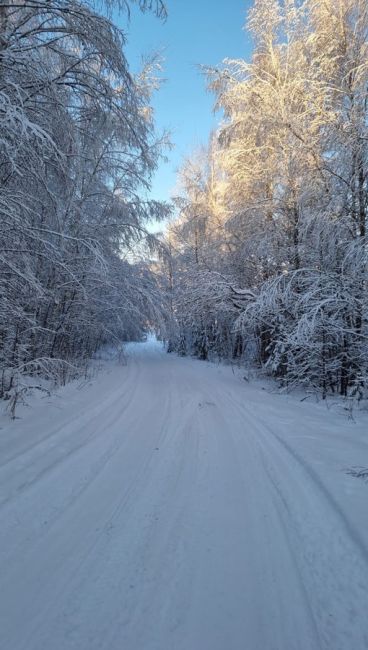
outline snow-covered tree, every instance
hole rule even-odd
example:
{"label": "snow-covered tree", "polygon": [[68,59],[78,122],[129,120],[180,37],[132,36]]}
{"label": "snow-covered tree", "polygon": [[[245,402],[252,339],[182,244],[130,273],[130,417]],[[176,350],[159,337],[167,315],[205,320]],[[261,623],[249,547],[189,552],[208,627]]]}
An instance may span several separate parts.
{"label": "snow-covered tree", "polygon": [[[179,323],[190,321],[190,331],[210,332],[213,340],[222,333],[225,320],[229,345],[215,347],[216,354],[226,357],[249,351],[287,385],[299,383],[313,385],[325,395],[330,391],[361,396],[367,385],[367,251],[366,230],[368,203],[367,154],[368,132],[368,8],[365,0],[341,0],[335,2],[256,0],[249,14],[248,25],[255,46],[251,60],[226,60],[220,69],[206,69],[210,85],[216,96],[216,106],[224,116],[202,170],[216,167],[211,200],[208,190],[208,173],[193,176],[195,191],[186,184],[177,222],[172,227],[182,238],[172,261],[178,268],[176,316]],[[194,159],[184,166],[184,175],[196,167]],[[215,214],[221,214],[220,228],[215,228]],[[232,293],[245,292],[240,301]],[[193,344],[187,350],[199,354]]]}
{"label": "snow-covered tree", "polygon": [[[55,360],[73,362],[91,354],[102,341],[139,333],[152,312],[146,286],[147,269],[143,272],[139,265],[129,263],[132,248],[143,243],[151,250],[154,243],[145,226],[146,222],[167,215],[167,206],[142,198],[149,187],[150,177],[158,161],[165,137],[155,137],[150,97],[157,84],[154,59],[136,76],[131,75],[124,53],[125,36],[110,20],[108,10],[129,11],[126,2],[106,3],[106,13],[99,12],[103,5],[76,0],[26,0],[20,3],[10,0],[0,6],[1,39],[0,44],[0,296],[0,362],[3,369],[2,393],[7,390],[17,369],[36,371]],[[140,2],[142,10],[151,8],[163,16],[166,10],[161,3]]]}

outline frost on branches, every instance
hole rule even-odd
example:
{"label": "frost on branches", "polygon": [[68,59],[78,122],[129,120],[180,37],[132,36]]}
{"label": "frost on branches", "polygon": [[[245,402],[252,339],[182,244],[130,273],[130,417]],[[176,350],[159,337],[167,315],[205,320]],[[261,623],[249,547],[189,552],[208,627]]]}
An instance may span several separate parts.
{"label": "frost on branches", "polygon": [[[102,342],[139,336],[154,307],[155,280],[141,264],[133,264],[130,250],[144,240],[151,248],[153,244],[145,229],[146,221],[164,216],[168,208],[156,202],[143,200],[141,190],[149,187],[150,176],[157,163],[163,142],[155,137],[149,104],[151,92],[157,86],[154,61],[135,78],[130,74],[123,50],[124,36],[109,19],[109,10],[130,11],[126,2],[107,2],[105,14],[98,13],[103,3],[90,4],[81,0],[27,0],[20,2],[11,0],[0,3],[0,281],[0,360],[2,371],[0,396],[10,389],[18,373],[43,374],[74,366],[90,355]],[[163,16],[166,11],[160,3],[140,2],[141,9],[152,9]]]}
{"label": "frost on branches", "polygon": [[325,397],[329,392],[359,398],[367,393],[368,350],[367,275],[368,147],[368,8],[366,0],[287,1],[255,0],[247,22],[255,44],[252,61],[226,60],[221,68],[205,70],[218,107],[224,117],[208,148],[185,162],[181,175],[182,193],[177,201],[178,217],[168,233],[163,266],[172,305],[171,346],[183,354],[190,353],[204,359],[209,356],[253,358],[278,377],[285,386],[302,385],[313,387]]}

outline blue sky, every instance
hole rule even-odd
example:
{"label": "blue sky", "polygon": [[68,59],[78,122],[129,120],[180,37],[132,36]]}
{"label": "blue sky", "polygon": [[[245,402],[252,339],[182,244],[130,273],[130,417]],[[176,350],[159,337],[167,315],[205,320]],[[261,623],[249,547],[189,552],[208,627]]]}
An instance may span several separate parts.
{"label": "blue sky", "polygon": [[168,200],[175,183],[176,170],[184,156],[199,145],[207,142],[209,133],[218,120],[213,114],[214,97],[206,91],[205,79],[198,70],[198,64],[217,65],[225,58],[248,58],[251,50],[250,37],[242,30],[251,0],[167,0],[168,18],[165,23],[147,13],[142,15],[136,8],[132,10],[126,53],[133,71],[140,67],[141,57],[155,51],[160,51],[164,58],[164,82],[152,101],[158,130],[166,129],[170,131],[174,149],[168,153],[169,162],[161,164],[153,180],[151,197],[161,200]]}

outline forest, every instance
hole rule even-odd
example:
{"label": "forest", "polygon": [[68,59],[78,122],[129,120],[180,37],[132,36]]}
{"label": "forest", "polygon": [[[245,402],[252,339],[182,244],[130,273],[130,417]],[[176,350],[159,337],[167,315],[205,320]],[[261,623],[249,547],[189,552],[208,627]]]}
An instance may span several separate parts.
{"label": "forest", "polygon": [[368,650],[368,245],[368,0],[166,0],[118,0],[0,0],[0,650]]}
{"label": "forest", "polygon": [[[75,375],[102,344],[138,339],[152,326],[160,330],[170,352],[261,367],[287,389],[300,385],[325,397],[330,393],[360,399],[367,395],[368,373],[367,218],[368,204],[368,8],[366,0],[256,0],[249,11],[246,27],[254,42],[251,60],[226,60],[216,68],[202,66],[203,81],[213,94],[219,123],[206,146],[192,153],[179,170],[179,191],[171,203],[150,199],[150,180],[169,144],[167,135],[156,133],[151,98],[158,85],[155,56],[134,76],[125,55],[125,33],[114,24],[114,11],[129,19],[129,3],[88,3],[81,0],[8,0],[0,5],[0,269],[0,396],[7,396],[23,375],[45,376],[64,381]],[[165,5],[141,0],[140,8],[166,20]],[[163,236],[153,235],[149,224],[163,220]]]}
{"label": "forest", "polygon": [[[134,252],[139,246],[151,251],[155,243],[146,228],[148,220],[164,218],[169,207],[145,197],[151,173],[157,164],[166,136],[155,136],[149,98],[157,85],[154,59],[146,65],[137,76],[131,76],[124,52],[124,33],[113,24],[109,9],[129,13],[129,6],[124,1],[105,7],[105,14],[98,13],[99,6],[76,0],[28,0],[21,2],[11,0],[0,4],[0,211],[0,359],[1,373],[0,396],[7,396],[24,374],[65,381],[77,372],[103,343],[138,337],[148,317],[152,319],[158,308],[157,283],[146,262]],[[166,14],[163,5],[141,1],[142,10],[152,9],[162,20]]]}
{"label": "forest", "polygon": [[207,145],[185,161],[180,172],[182,193],[176,200],[178,216],[167,230],[166,286],[171,298],[173,330],[169,345],[182,354],[193,354],[202,359],[217,357],[257,364],[278,379],[283,387],[304,386],[325,396],[330,392],[359,399],[367,394],[368,344],[367,248],[368,172],[368,6],[366,0],[306,0],[302,2],[257,0],[250,11],[247,26],[253,37],[254,48],[252,60],[227,60],[217,69],[203,68],[222,119]]}

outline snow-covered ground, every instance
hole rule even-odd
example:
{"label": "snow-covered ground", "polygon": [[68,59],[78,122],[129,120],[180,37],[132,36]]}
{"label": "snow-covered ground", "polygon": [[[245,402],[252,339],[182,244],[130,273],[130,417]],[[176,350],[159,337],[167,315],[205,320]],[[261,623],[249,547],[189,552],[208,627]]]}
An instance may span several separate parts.
{"label": "snow-covered ground", "polygon": [[293,397],[273,395],[256,384],[248,384],[230,368],[167,355],[156,342],[129,346],[127,366],[111,362],[95,380],[82,386],[71,384],[53,396],[36,400],[31,409],[20,408],[18,421],[1,418],[0,443],[0,649],[5,650],[361,650],[368,649],[368,483],[346,473],[353,466],[368,466],[368,417],[361,413],[355,422],[322,404],[310,404]]}

